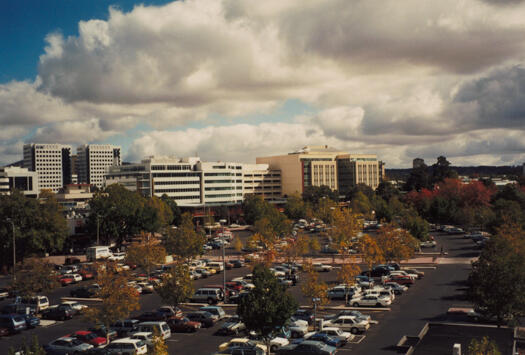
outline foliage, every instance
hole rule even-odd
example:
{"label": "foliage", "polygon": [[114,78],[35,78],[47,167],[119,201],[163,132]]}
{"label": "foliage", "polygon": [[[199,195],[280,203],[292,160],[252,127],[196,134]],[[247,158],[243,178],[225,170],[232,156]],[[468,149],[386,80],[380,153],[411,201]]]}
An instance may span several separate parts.
{"label": "foliage", "polygon": [[409,234],[413,237],[417,238],[419,240],[427,240],[429,233],[429,227],[428,222],[419,216],[416,211],[409,209],[411,210],[405,210],[401,218],[400,224],[402,228],[408,230]]}
{"label": "foliage", "polygon": [[[360,266],[353,262],[343,264],[337,274],[337,280],[342,284],[349,286],[355,284],[355,277],[359,275],[361,271]],[[348,294],[345,294],[345,304],[348,304]]]}
{"label": "foliage", "polygon": [[[275,207],[266,201],[260,196],[252,195],[251,194],[246,196],[243,204],[245,219],[249,224],[253,224],[256,230],[266,238],[271,239],[278,237],[290,232],[291,228],[291,224],[284,214],[280,213]],[[257,222],[263,220],[264,220],[257,226]]]}
{"label": "foliage", "polygon": [[317,304],[322,306],[328,303],[329,301],[327,294],[328,288],[327,284],[319,279],[319,273],[315,271],[311,263],[307,263],[303,265],[304,275],[305,273],[304,280],[301,284],[301,289],[304,295],[309,298],[313,306],[314,303],[312,299],[317,298],[320,300]]}
{"label": "foliage", "polygon": [[313,213],[315,217],[321,220],[326,223],[331,223],[331,219],[332,213],[337,207],[337,203],[332,200],[328,198],[321,198],[315,207],[315,211]]}
{"label": "foliage", "polygon": [[360,238],[359,243],[359,250],[361,251],[363,260],[367,266],[369,271],[370,271],[375,264],[379,264],[384,262],[385,260],[383,252],[374,238],[370,237],[369,235],[365,234]]}
{"label": "foliage", "polygon": [[236,252],[240,253],[242,250],[243,246],[242,239],[241,241],[240,237],[236,237],[233,242],[233,247]]}
{"label": "foliage", "polygon": [[496,343],[488,338],[489,337],[484,336],[481,340],[473,339],[471,341],[468,348],[468,355],[501,355],[501,353],[498,349]]}
{"label": "foliage", "polygon": [[363,230],[363,223],[360,215],[355,213],[350,209],[333,209],[331,219],[332,223],[332,227],[329,231],[329,235],[331,236],[333,242],[338,250],[343,254],[352,244],[352,238],[357,237],[358,233]]}
{"label": "foliage", "polygon": [[448,178],[451,179],[457,179],[458,175],[457,172],[450,167],[450,162],[443,156],[439,156],[436,163],[432,165],[432,171],[431,182],[434,184],[441,182]]}
{"label": "foliage", "polygon": [[413,191],[411,190],[420,191],[426,189],[431,188],[430,178],[427,165],[423,163],[421,166],[411,169],[410,174],[405,184],[404,189],[406,191]]}
{"label": "foliage", "polygon": [[29,296],[34,296],[40,293],[47,293],[59,286],[52,264],[40,258],[32,258],[26,260],[16,273],[16,281],[13,285],[13,288],[17,290],[20,296],[24,297]]}
{"label": "foliage", "polygon": [[418,242],[407,230],[398,228],[393,224],[384,224],[378,231],[376,238],[377,245],[382,251],[384,259],[388,262],[394,261],[399,263],[402,260],[406,260],[410,258],[414,255],[415,250],[418,246]]}
{"label": "foliage", "polygon": [[498,231],[486,244],[478,260],[472,263],[472,270],[469,276],[469,297],[476,306],[489,317],[496,317],[499,326],[506,318],[513,318],[525,315],[525,233],[518,224],[504,224]]}
{"label": "foliage", "polygon": [[156,196],[152,196],[151,198],[146,199],[146,206],[156,211],[157,219],[156,223],[160,226],[153,230],[158,230],[158,228],[167,226],[172,224],[173,218],[174,220],[173,212],[171,208],[165,200]]}
{"label": "foliage", "polygon": [[396,197],[400,194],[399,190],[389,181],[381,181],[375,191],[376,196],[379,197],[385,201],[389,201],[391,198]]}
{"label": "foliage", "polygon": [[169,254],[173,254],[182,259],[190,259],[200,254],[201,254],[203,246],[205,242],[205,237],[203,234],[196,232],[193,223],[191,214],[187,212],[182,215],[180,226],[176,229],[169,229],[165,244],[166,250]]}
{"label": "foliage", "polygon": [[169,273],[164,276],[161,283],[155,287],[156,291],[164,302],[171,306],[175,307],[184,302],[194,294],[194,288],[190,276],[188,267],[182,263],[176,263],[171,269]]}
{"label": "foliage", "polygon": [[166,252],[165,248],[161,245],[157,239],[142,231],[139,241],[133,243],[127,247],[126,261],[130,263],[146,269],[149,276],[151,268],[157,264],[161,264],[165,262]]}
{"label": "foliage", "polygon": [[278,282],[277,278],[273,275],[269,269],[259,264],[254,267],[253,274],[253,283],[255,287],[252,291],[242,298],[237,308],[237,313],[242,319],[248,330],[254,331],[265,339],[268,349],[271,336],[286,324],[287,321],[296,310],[298,305],[294,298],[286,291],[285,287]]}
{"label": "foliage", "polygon": [[368,200],[371,200],[375,194],[374,190],[369,186],[365,184],[361,183],[357,184],[351,189],[347,195],[347,200],[352,200],[354,199],[360,194],[364,195]]}
{"label": "foliage", "polygon": [[317,205],[320,199],[324,197],[324,198],[329,199],[333,201],[338,201],[338,192],[330,189],[330,187],[324,185],[322,186],[309,186],[305,187],[302,196],[304,201],[312,204],[313,205]]}
{"label": "foliage", "polygon": [[29,355],[46,355],[46,352],[43,347],[39,344],[38,338],[35,334],[32,339],[31,344],[28,344],[24,338],[23,345],[17,349],[20,349],[18,350],[13,349],[15,348],[10,347],[8,350],[8,355],[14,355],[18,354]]}
{"label": "foliage", "polygon": [[302,197],[298,194],[293,194],[288,196],[286,204],[284,210],[285,213],[290,219],[295,220],[301,219],[306,217],[306,205]]}
{"label": "foliage", "polygon": [[95,281],[100,287],[96,293],[96,297],[101,299],[101,302],[96,305],[85,310],[84,313],[86,319],[97,324],[103,324],[108,330],[111,324],[120,319],[127,318],[132,312],[140,309],[139,299],[139,295],[136,289],[128,285],[128,276],[124,273],[115,273],[111,272],[112,267],[99,267]]}
{"label": "foliage", "polygon": [[0,236],[2,239],[0,250],[0,263],[5,266],[12,265],[13,261],[13,256],[12,252],[13,248],[13,223],[15,227],[16,251],[16,260],[21,261],[26,257],[31,255],[55,252],[61,250],[67,235],[67,223],[62,213],[62,209],[56,201],[53,194],[49,193],[43,194],[47,199],[40,201],[26,197],[20,192],[15,190],[9,195],[0,195]]}
{"label": "foliage", "polygon": [[148,354],[153,355],[169,355],[169,353],[167,345],[164,339],[161,335],[157,334],[156,333],[153,337],[153,345],[149,351],[148,350]]}
{"label": "foliage", "polygon": [[176,202],[165,194],[161,195],[161,200],[168,206],[171,211],[172,216],[172,220],[167,224],[171,225],[176,225],[176,226],[180,225],[181,221],[181,211]]}
{"label": "foliage", "polygon": [[321,249],[321,247],[318,238],[312,237],[309,239],[308,247],[310,251],[314,254],[319,252]]}

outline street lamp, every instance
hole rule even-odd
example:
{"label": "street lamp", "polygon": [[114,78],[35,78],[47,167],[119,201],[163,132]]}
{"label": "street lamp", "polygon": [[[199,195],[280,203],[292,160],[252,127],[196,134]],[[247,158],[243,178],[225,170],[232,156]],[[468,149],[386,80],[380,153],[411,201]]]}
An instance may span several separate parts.
{"label": "street lamp", "polygon": [[[225,297],[224,302],[226,303],[228,296],[227,297],[226,282],[226,274],[225,255],[225,243],[224,228],[222,228],[222,232],[223,232],[222,236],[222,240],[221,244],[222,248],[222,252],[223,270],[223,281],[224,299]],[[222,220],[218,221],[222,224],[228,222],[224,219],[220,219]]]}
{"label": "street lamp", "polygon": [[16,253],[15,228],[14,220],[10,218],[5,219],[12,224],[12,233],[13,253],[13,283],[17,282],[16,281]]}

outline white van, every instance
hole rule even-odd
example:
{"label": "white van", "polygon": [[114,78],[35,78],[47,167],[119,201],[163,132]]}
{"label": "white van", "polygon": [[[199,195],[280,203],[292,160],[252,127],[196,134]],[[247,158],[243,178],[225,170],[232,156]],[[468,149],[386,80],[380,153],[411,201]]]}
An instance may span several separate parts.
{"label": "white van", "polygon": [[44,296],[34,296],[32,297],[17,297],[15,301],[16,304],[20,304],[24,306],[30,307],[30,308],[35,310],[35,312],[39,313],[44,310],[48,308],[49,308],[49,302],[48,297]]}
{"label": "white van", "polygon": [[150,332],[155,335],[155,334],[159,334],[164,338],[162,339],[167,339],[171,337],[171,331],[167,323],[163,321],[151,321],[149,322],[143,322],[138,324],[138,332]]}
{"label": "white van", "polygon": [[88,261],[95,261],[99,259],[106,259],[112,256],[113,256],[109,246],[95,246],[87,248],[86,253],[86,257]]}
{"label": "white van", "polygon": [[221,262],[209,262],[207,265],[207,266],[212,268],[218,273],[222,272],[224,269],[224,264]]}

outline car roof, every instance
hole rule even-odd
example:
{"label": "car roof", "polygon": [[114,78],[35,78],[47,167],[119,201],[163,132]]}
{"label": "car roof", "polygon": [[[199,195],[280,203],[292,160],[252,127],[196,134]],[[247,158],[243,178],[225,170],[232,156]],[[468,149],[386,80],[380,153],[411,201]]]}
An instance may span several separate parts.
{"label": "car roof", "polygon": [[133,339],[128,337],[126,338],[118,339],[111,342],[112,343],[136,343],[142,340],[138,339]]}

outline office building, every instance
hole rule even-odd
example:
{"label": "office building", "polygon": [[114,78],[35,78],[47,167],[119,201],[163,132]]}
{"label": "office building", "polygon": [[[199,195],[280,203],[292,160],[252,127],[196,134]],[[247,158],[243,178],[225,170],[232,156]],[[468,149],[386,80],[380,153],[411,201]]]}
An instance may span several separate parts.
{"label": "office building", "polygon": [[29,144],[25,144],[23,153],[24,159],[24,168],[38,173],[39,190],[48,189],[54,192],[58,192],[60,188],[71,183],[71,147],[66,145],[58,144],[38,144],[33,143]]}
{"label": "office building", "polygon": [[303,193],[305,188],[312,186],[327,186],[345,195],[356,184],[365,184],[375,189],[384,177],[384,163],[377,160],[376,155],[368,154],[351,154],[326,146],[307,146],[298,151],[284,155],[255,158],[257,163],[268,164],[270,170],[279,170],[281,174],[281,193],[285,196],[294,193]]}
{"label": "office building", "polygon": [[78,175],[77,180],[78,183],[90,184],[102,189],[104,182],[104,177],[110,166],[119,166],[121,163],[121,151],[120,147],[107,144],[86,144],[77,147],[77,154],[74,165],[77,175]]}
{"label": "office building", "polygon": [[21,191],[25,195],[29,197],[37,197],[39,192],[38,173],[24,168],[13,166],[9,167],[0,168],[0,194],[8,194],[15,189]]}
{"label": "office building", "polygon": [[179,206],[190,207],[228,205],[234,205],[242,203],[245,194],[252,193],[261,195],[268,200],[280,198],[280,172],[269,171],[267,165],[220,162],[203,162],[197,157],[178,158],[174,157],[151,157],[141,161],[141,163],[110,167],[105,179],[105,186],[118,183],[130,190],[139,192],[145,196],[159,196],[166,195],[174,200]]}

